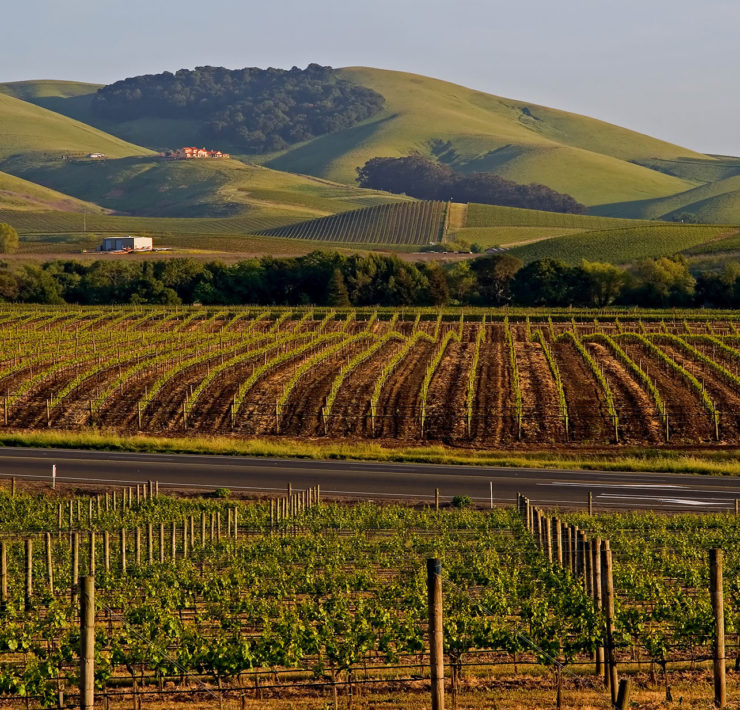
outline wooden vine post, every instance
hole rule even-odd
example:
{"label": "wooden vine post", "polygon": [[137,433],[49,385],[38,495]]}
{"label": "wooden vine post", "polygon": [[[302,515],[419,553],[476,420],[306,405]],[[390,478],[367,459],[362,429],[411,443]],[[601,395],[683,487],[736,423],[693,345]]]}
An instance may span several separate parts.
{"label": "wooden vine post", "polygon": [[429,558],[427,563],[428,610],[429,616],[429,634],[431,689],[432,710],[444,710],[444,661],[443,628],[441,560],[437,558]]}
{"label": "wooden vine post", "polygon": [[32,607],[33,585],[33,540],[29,538],[25,540],[25,610],[29,612]]}
{"label": "wooden vine post", "polygon": [[602,587],[603,598],[602,603],[606,621],[605,675],[606,680],[610,691],[612,704],[616,703],[617,690],[618,682],[614,643],[614,628],[615,622],[613,581],[612,570],[612,553],[609,546],[609,542],[605,539],[602,543],[601,557]]}
{"label": "wooden vine post", "polygon": [[80,709],[85,710],[91,710],[94,706],[94,678],[95,656],[95,580],[93,576],[86,576],[81,579],[80,590]]}
{"label": "wooden vine post", "polygon": [[[602,610],[602,588],[601,565],[601,539],[597,537],[592,542],[592,591],[594,603],[597,610]],[[603,646],[598,646],[595,650],[595,671],[597,675],[601,675],[603,671],[604,659],[604,650]]]}
{"label": "wooden vine post", "polygon": [[0,541],[0,613],[5,613],[7,609],[9,597],[8,596],[8,579],[7,556],[7,543],[4,541]]}
{"label": "wooden vine post", "polygon": [[723,550],[714,548],[709,551],[710,573],[710,591],[714,620],[713,647],[714,703],[717,708],[724,708],[727,702],[726,695],[725,641],[724,606],[723,581]]}

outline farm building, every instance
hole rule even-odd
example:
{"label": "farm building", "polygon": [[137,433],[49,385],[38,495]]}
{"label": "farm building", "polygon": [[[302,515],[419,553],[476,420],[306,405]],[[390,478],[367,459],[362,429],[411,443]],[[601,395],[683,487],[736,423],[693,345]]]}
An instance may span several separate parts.
{"label": "farm building", "polygon": [[132,236],[128,236],[103,238],[103,241],[99,247],[99,251],[151,251],[153,248],[153,241],[151,237]]}
{"label": "farm building", "polygon": [[228,159],[230,155],[219,150],[210,150],[205,148],[187,147],[169,151],[163,154],[165,157],[176,160],[201,159]]}

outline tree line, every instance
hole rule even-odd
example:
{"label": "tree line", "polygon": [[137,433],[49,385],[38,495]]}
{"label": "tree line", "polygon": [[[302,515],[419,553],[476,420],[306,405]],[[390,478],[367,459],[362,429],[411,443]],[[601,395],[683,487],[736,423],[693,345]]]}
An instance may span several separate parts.
{"label": "tree line", "polygon": [[461,305],[481,306],[606,307],[612,305],[656,307],[740,307],[740,263],[728,263],[721,271],[692,274],[683,258],[646,259],[627,269],[604,263],[584,261],[575,267],[549,258],[525,264],[505,252],[443,265],[436,261],[417,263],[404,262],[394,255],[344,255],[328,251],[317,251],[304,256],[287,258],[264,257],[228,264],[183,258],[159,261],[108,259],[85,264],[73,260],[0,267],[0,298],[3,302],[94,305],[107,304],[178,304],[231,305],[428,306]]}
{"label": "tree line", "polygon": [[400,158],[380,157],[373,158],[357,169],[359,186],[408,195],[421,199],[480,203],[579,214],[585,212],[586,207],[567,194],[561,193],[543,185],[534,183],[525,185],[508,180],[492,173],[478,172],[467,174],[459,172],[448,165],[429,160],[418,154]]}
{"label": "tree line", "polygon": [[310,63],[305,69],[247,68],[235,70],[208,66],[129,78],[98,89],[92,104],[94,113],[103,118],[121,121],[150,117],[192,119],[200,120],[201,132],[196,138],[218,141],[251,153],[263,153],[281,150],[292,144],[349,127],[376,114],[384,104],[384,98],[375,91],[340,78],[333,68]]}

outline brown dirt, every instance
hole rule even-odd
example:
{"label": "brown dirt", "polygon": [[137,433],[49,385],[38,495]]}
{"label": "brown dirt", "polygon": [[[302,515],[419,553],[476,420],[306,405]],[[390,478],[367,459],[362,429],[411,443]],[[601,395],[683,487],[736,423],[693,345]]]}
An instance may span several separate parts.
{"label": "brown dirt", "polygon": [[671,441],[677,443],[710,443],[713,438],[713,428],[709,415],[703,407],[697,394],[667,365],[663,363],[639,345],[622,342],[620,344],[628,355],[636,362],[641,363],[642,368],[654,381],[663,398],[669,417],[669,423],[671,434]]}
{"label": "brown dirt", "polygon": [[[237,414],[237,430],[253,434],[276,433],[276,418],[275,407],[277,400],[285,385],[293,375],[296,369],[307,359],[313,356],[315,350],[312,348],[299,355],[295,356],[264,374],[254,385],[246,397],[245,401]],[[333,347],[336,343],[332,341],[321,345],[322,350]]]}
{"label": "brown dirt", "polygon": [[427,397],[427,412],[425,424],[425,438],[432,441],[439,441],[447,444],[467,438],[466,407],[466,399],[468,378],[475,350],[475,342],[461,342],[451,341],[431,381]]}
{"label": "brown dirt", "polygon": [[509,357],[502,323],[486,325],[488,330],[485,341],[481,345],[479,357],[479,369],[476,384],[473,418],[471,424],[471,439],[476,445],[496,446],[516,439],[513,412],[513,394],[511,388],[511,377]]}
{"label": "brown dirt", "polygon": [[354,371],[344,382],[338,392],[333,406],[332,413],[328,426],[328,433],[330,437],[357,436],[366,436],[369,429],[367,421],[369,414],[369,404],[377,378],[385,365],[402,347],[403,343],[397,340],[392,340]]}
{"label": "brown dirt", "polygon": [[375,425],[375,435],[381,438],[404,440],[419,438],[420,390],[426,371],[427,366],[437,347],[436,343],[420,340],[402,360],[386,382],[381,392],[377,408],[377,415]]}
{"label": "brown dirt", "polygon": [[282,414],[281,433],[296,436],[318,436],[324,434],[324,425],[321,412],[336,376],[343,364],[371,345],[369,338],[347,347],[314,368],[301,379],[294,389],[285,406]]}
{"label": "brown dirt", "polygon": [[572,442],[602,443],[614,441],[613,426],[610,420],[601,389],[593,374],[581,355],[570,342],[563,341],[552,344],[552,352],[558,364],[569,410],[570,438]]}
{"label": "brown dirt", "polygon": [[730,384],[723,376],[678,348],[662,342],[658,345],[674,360],[694,375],[705,387],[708,394],[720,411],[720,436],[724,439],[737,441],[740,436],[740,393],[736,385]]}
{"label": "brown dirt", "polygon": [[541,347],[538,343],[527,341],[525,326],[516,326],[512,330],[522,393],[523,418],[522,425],[522,442],[552,442],[565,440],[565,431],[559,408],[557,387]]}
{"label": "brown dirt", "polygon": [[659,444],[665,441],[663,426],[654,401],[650,395],[639,383],[622,363],[611,355],[607,347],[597,343],[589,343],[587,346],[596,361],[601,365],[614,397],[616,407],[619,417],[620,441],[627,443],[636,443]]}

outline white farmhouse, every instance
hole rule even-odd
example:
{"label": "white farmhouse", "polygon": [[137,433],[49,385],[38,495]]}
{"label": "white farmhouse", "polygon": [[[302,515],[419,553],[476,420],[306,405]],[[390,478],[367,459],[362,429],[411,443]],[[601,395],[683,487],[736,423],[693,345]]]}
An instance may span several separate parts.
{"label": "white farmhouse", "polygon": [[102,243],[97,250],[101,251],[151,251],[153,248],[153,241],[151,237],[129,236],[111,237],[104,238]]}

